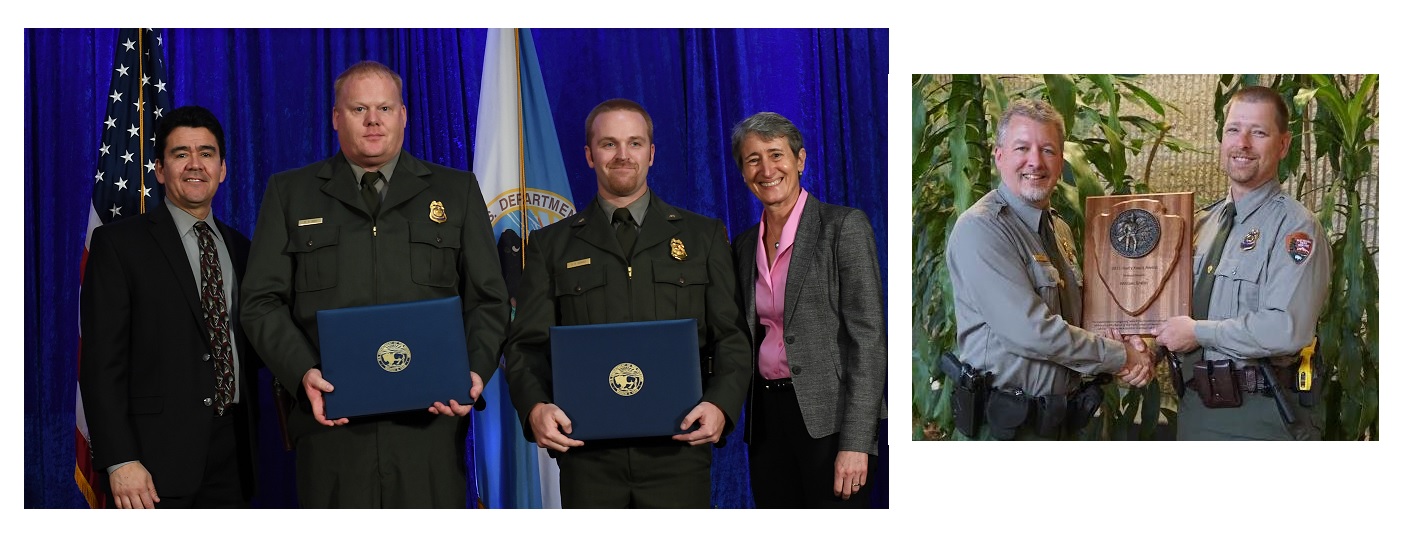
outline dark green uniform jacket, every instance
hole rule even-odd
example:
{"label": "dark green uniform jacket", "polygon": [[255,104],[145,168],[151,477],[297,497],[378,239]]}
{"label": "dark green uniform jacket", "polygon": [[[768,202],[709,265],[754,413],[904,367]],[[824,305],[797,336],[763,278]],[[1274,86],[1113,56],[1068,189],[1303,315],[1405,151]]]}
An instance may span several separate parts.
{"label": "dark green uniform jacket", "polygon": [[[726,416],[725,436],[732,430],[740,413],[751,374],[750,350],[735,297],[735,277],[731,251],[722,222],[668,205],[653,193],[629,262],[623,256],[609,220],[596,200],[577,214],[532,233],[526,245],[526,267],[517,299],[518,307],[505,353],[511,397],[522,420],[526,439],[535,440],[526,417],[537,403],[553,403],[549,345],[549,326],[695,318],[697,322],[702,364],[713,371],[704,378],[703,401],[714,403]],[[677,238],[684,247],[684,259],[672,257],[671,240]]]}
{"label": "dark green uniform jacket", "polygon": [[[416,412],[356,421],[338,428],[323,427],[314,422],[300,383],[305,373],[320,363],[315,314],[318,310],[461,296],[471,369],[487,382],[495,370],[508,320],[507,294],[501,275],[483,198],[474,174],[421,161],[403,151],[388,183],[378,216],[374,219],[363,204],[348,160],[340,153],[327,160],[272,176],[261,207],[243,290],[242,316],[251,343],[266,356],[269,368],[298,399],[289,420],[289,429],[298,446],[300,497],[303,506],[463,506],[465,493],[463,452],[468,420]],[[443,205],[443,222],[432,218],[432,201]],[[458,482],[459,501],[440,493],[453,490]]]}

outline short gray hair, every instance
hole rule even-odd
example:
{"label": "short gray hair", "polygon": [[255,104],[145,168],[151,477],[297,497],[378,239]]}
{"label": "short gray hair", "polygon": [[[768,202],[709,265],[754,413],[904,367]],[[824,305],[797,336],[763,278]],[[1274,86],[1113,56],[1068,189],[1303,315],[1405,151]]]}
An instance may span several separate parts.
{"label": "short gray hair", "polygon": [[1013,116],[1021,116],[1040,123],[1053,124],[1058,128],[1060,139],[1065,140],[1066,133],[1064,121],[1061,115],[1047,102],[1039,99],[1032,99],[1024,98],[1012,102],[1000,118],[997,136],[997,144],[1001,147],[1005,139],[1008,127]]}
{"label": "short gray hair", "polygon": [[751,134],[756,135],[766,141],[786,137],[794,156],[798,157],[803,146],[802,136],[798,128],[789,120],[778,113],[768,112],[760,112],[741,121],[733,127],[732,136],[732,152],[736,163],[742,170],[742,163],[741,146],[744,139]]}

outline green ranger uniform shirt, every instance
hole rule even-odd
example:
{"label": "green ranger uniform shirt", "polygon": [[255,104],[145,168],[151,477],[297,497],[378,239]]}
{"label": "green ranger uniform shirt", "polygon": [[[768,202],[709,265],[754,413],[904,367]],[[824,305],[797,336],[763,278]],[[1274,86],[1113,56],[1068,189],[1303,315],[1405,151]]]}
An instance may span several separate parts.
{"label": "green ranger uniform shirt", "polygon": [[1116,373],[1124,366],[1126,358],[1122,343],[1079,328],[1081,313],[1081,276],[1075,255],[1069,226],[1053,215],[1054,233],[1069,268],[1063,269],[1046,253],[1039,235],[1039,224],[1043,211],[1026,203],[1001,184],[960,215],[948,242],[946,260],[952,283],[957,325],[958,358],[963,362],[994,374],[994,386],[1005,389],[1019,389],[1031,395],[1064,394],[1077,390],[1083,374]]}

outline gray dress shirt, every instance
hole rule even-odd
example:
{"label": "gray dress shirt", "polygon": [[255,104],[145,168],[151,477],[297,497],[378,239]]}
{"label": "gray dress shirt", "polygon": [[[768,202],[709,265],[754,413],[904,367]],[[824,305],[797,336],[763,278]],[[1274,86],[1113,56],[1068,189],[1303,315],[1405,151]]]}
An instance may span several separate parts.
{"label": "gray dress shirt", "polygon": [[[1328,239],[1318,220],[1299,202],[1285,194],[1275,179],[1267,183],[1235,202],[1236,216],[1214,275],[1207,320],[1195,321],[1195,335],[1207,359],[1249,359],[1294,355],[1315,336],[1317,319],[1328,294],[1330,268]],[[1196,214],[1193,267],[1196,279],[1207,268],[1204,263],[1218,230],[1218,215],[1231,195],[1202,209]]]}

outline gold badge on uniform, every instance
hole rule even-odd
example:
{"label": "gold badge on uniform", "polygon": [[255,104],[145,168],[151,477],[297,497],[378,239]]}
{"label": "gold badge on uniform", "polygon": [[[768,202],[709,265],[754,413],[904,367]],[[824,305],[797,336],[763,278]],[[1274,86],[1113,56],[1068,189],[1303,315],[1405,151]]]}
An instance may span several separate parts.
{"label": "gold badge on uniform", "polygon": [[644,382],[644,374],[638,366],[631,363],[621,363],[613,368],[609,374],[609,385],[613,392],[621,396],[631,396],[637,393],[642,389]]}
{"label": "gold badge on uniform", "polygon": [[1077,264],[1075,251],[1073,246],[1069,240],[1064,238],[1059,242],[1068,264],[1073,266]]}
{"label": "gold badge on uniform", "polygon": [[448,219],[443,204],[439,201],[431,201],[429,208],[429,219],[437,223],[445,223]]}
{"label": "gold badge on uniform", "polygon": [[1260,230],[1254,229],[1244,237],[1240,244],[1240,249],[1245,252],[1254,249],[1260,237]]}
{"label": "gold badge on uniform", "polygon": [[671,257],[678,261],[683,261],[687,259],[688,255],[682,241],[677,238],[672,238],[670,243],[671,249]]}

